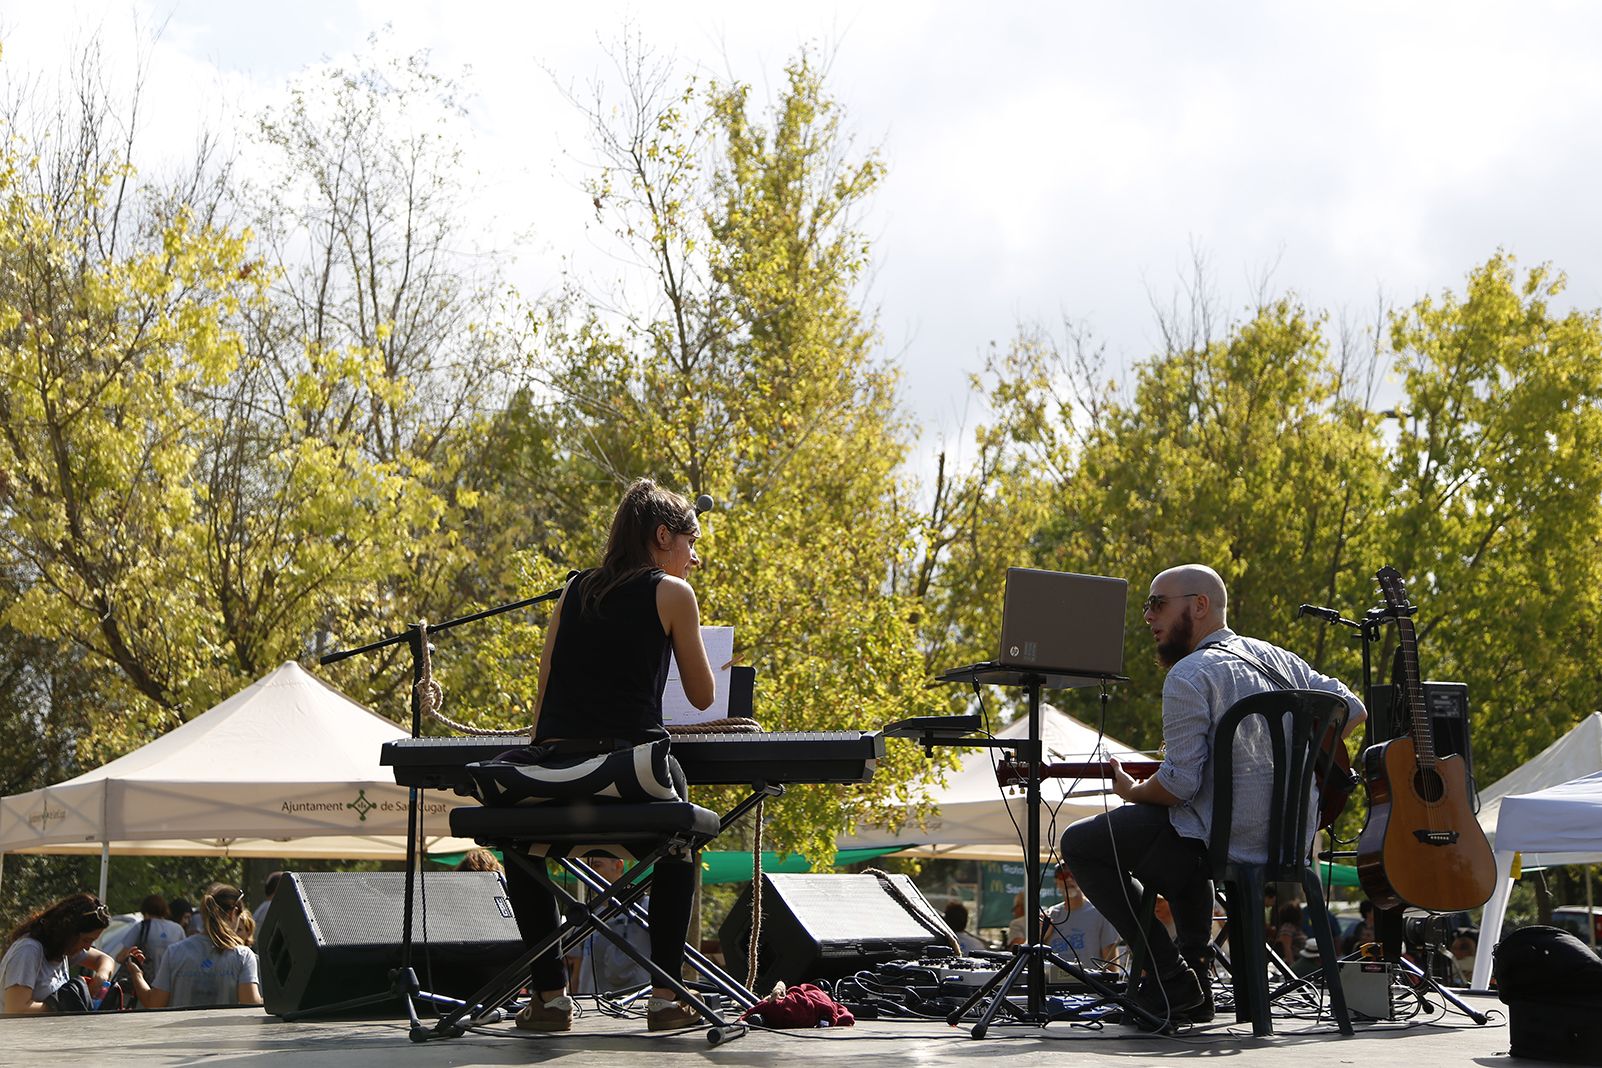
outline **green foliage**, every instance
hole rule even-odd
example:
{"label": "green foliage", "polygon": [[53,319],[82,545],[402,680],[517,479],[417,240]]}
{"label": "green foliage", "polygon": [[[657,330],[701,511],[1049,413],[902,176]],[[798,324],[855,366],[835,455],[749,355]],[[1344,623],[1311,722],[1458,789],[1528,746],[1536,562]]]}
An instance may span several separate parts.
{"label": "green foliage", "polygon": [[[3,618],[20,632],[80,646],[115,669],[131,700],[159,708],[180,708],[188,685],[210,664],[210,620],[196,608],[194,577],[203,570],[205,514],[190,481],[200,442],[211,429],[194,398],[225,381],[238,365],[242,346],[229,321],[260,298],[244,236],[209,226],[183,207],[166,216],[150,214],[126,240],[118,240],[115,215],[124,207],[112,196],[129,165],[90,157],[63,171],[60,157],[38,153],[12,129],[4,149],[10,164],[0,191],[0,466],[5,472],[6,504],[0,530],[22,581]],[[109,745],[118,746],[117,729],[104,723]]]}
{"label": "green foliage", "polygon": [[[1038,335],[1025,335],[992,368],[991,406],[997,421],[979,440],[992,468],[982,477],[990,492],[966,521],[983,534],[950,545],[951,569],[961,574],[984,568],[983,581],[965,590],[983,609],[962,605],[937,620],[965,632],[976,617],[989,634],[1007,562],[1126,577],[1130,582],[1125,659],[1132,681],[1116,689],[1106,729],[1129,743],[1154,747],[1160,742],[1160,671],[1143,669],[1152,647],[1138,608],[1149,577],[1178,562],[1199,561],[1215,566],[1229,586],[1231,626],[1303,651],[1322,670],[1353,679],[1358,661],[1354,650],[1293,622],[1296,604],[1314,599],[1343,604],[1368,584],[1366,546],[1373,536],[1365,525],[1380,495],[1381,458],[1370,415],[1341,393],[1340,366],[1331,358],[1318,320],[1288,298],[1264,305],[1220,340],[1197,339],[1136,364],[1132,396],[1121,398],[1076,338],[1063,348]],[[1097,722],[1096,708],[1081,694],[1063,699],[1081,718]],[[1016,554],[992,561],[1002,546]]]}
{"label": "green foliage", "polygon": [[5,858],[4,882],[0,887],[0,939],[8,939],[15,926],[39,910],[64,897],[87,890],[92,892],[97,888],[100,858],[96,856],[44,856],[7,854]]}
{"label": "green foliage", "polygon": [[[461,205],[475,194],[454,134],[462,115],[457,81],[431,70],[425,54],[394,55],[381,34],[359,64],[309,71],[292,86],[285,103],[264,115],[259,136],[270,168],[252,196],[264,242],[279,265],[267,311],[252,323],[250,345],[256,359],[247,408],[266,407],[289,452],[270,479],[252,478],[243,513],[273,512],[284,519],[238,538],[242,579],[317,544],[297,605],[306,609],[293,632],[353,645],[422,619],[438,621],[517,597],[527,570],[515,564],[539,507],[507,483],[520,447],[540,440],[526,405],[506,404],[513,339],[500,329],[498,257],[480,254],[463,225]],[[527,704],[533,687],[509,676],[527,660],[505,657],[506,634],[485,623],[442,639],[441,674],[448,671],[450,714],[474,725],[501,726],[503,715]],[[407,714],[410,665],[402,650],[343,663],[329,674],[346,691],[401,720]],[[487,677],[470,669],[488,661],[504,663],[509,672]],[[340,531],[332,543],[312,531]]]}
{"label": "green foliage", "polygon": [[[1086,335],[1025,331],[975,378],[991,412],[967,462],[943,460],[926,497],[905,474],[912,434],[860,294],[871,250],[856,221],[885,173],[879,153],[857,147],[811,53],[789,64],[775,100],[762,107],[747,86],[700,83],[625,50],[626,100],[588,109],[602,163],[587,191],[626,271],[613,294],[571,288],[539,306],[506,308],[495,256],[474,248],[458,206],[473,193],[454,140],[461,89],[418,57],[375,52],[358,64],[308,73],[262,121],[260,182],[246,186],[207,162],[169,186],[141,179],[107,102],[89,87],[35,130],[8,123],[0,150],[0,679],[0,778],[11,793],[60,779],[145,742],[287,659],[541,592],[596,558],[620,489],[638,475],[719,501],[705,523],[698,588],[706,621],[736,627],[738,660],[758,668],[757,717],[772,731],[871,727],[966,700],[926,686],[929,670],[988,655],[1006,566],[1021,564],[1125,576],[1132,586],[1125,655],[1133,681],[1116,689],[1108,731],[1138,745],[1158,743],[1160,675],[1136,606],[1149,576],[1181,560],[1211,563],[1229,583],[1232,626],[1298,650],[1324,671],[1358,683],[1356,643],[1293,615],[1302,600],[1362,611],[1379,564],[1400,568],[1417,603],[1425,674],[1469,683],[1481,779],[1490,780],[1540,749],[1592,707],[1600,678],[1588,651],[1602,629],[1602,314],[1556,310],[1562,276],[1496,255],[1464,287],[1395,314],[1367,353],[1294,296],[1262,301],[1214,337],[1206,307],[1189,322],[1161,321],[1166,344],[1114,384]],[[532,720],[544,612],[488,620],[440,637],[434,663],[453,717],[475,727],[520,727]],[[838,830],[893,818],[939,767],[896,742],[869,785],[797,789],[768,811],[768,842],[827,861]],[[411,672],[399,648],[322,673],[352,696],[402,720]],[[9,864],[1,910],[14,908],[14,870],[43,897],[93,882],[91,862],[27,860]],[[1376,412],[1371,384],[1387,341],[1405,394],[1399,427]],[[135,882],[181,877],[158,866],[134,870]],[[1064,700],[1083,719],[1098,716],[1081,694]]]}
{"label": "green foliage", "polygon": [[[1469,684],[1479,779],[1490,783],[1549,744],[1594,705],[1598,674],[1587,650],[1602,621],[1602,469],[1602,319],[1596,311],[1552,311],[1563,280],[1544,267],[1519,276],[1510,257],[1498,255],[1470,274],[1464,296],[1446,294],[1392,315],[1386,332],[1406,396],[1399,430],[1355,387],[1373,379],[1374,357],[1352,353],[1350,337],[1333,353],[1322,320],[1289,297],[1265,303],[1217,339],[1164,322],[1169,348],[1135,365],[1132,394],[1122,397],[1078,336],[1064,346],[1028,332],[989,367],[988,399],[995,418],[978,436],[979,463],[938,501],[923,568],[932,575],[928,643],[956,644],[990,632],[1003,564],[992,559],[1128,577],[1133,588],[1125,653],[1133,680],[1117,689],[1108,730],[1135,744],[1160,742],[1160,671],[1142,669],[1151,645],[1135,605],[1151,575],[1178,562],[1214,565],[1229,586],[1231,626],[1302,652],[1317,668],[1360,687],[1359,646],[1347,634],[1293,619],[1296,603],[1322,601],[1355,617],[1374,602],[1372,573],[1388,562],[1402,570],[1416,605],[1423,673]],[[1394,635],[1389,629],[1375,665],[1386,681]]]}
{"label": "green foliage", "polygon": [[1550,306],[1563,290],[1563,277],[1542,266],[1520,275],[1511,256],[1497,255],[1469,275],[1464,295],[1425,299],[1393,320],[1391,333],[1408,399],[1390,464],[1393,490],[1386,506],[1391,552],[1420,611],[1417,620],[1422,669],[1427,676],[1467,682],[1474,710],[1476,764],[1481,782],[1491,782],[1538,752],[1596,706],[1599,676],[1591,650],[1602,630],[1602,456],[1602,314],[1595,310],[1559,313]]}
{"label": "green foliage", "polygon": [[[102,758],[118,755],[221,699],[284,660],[300,657],[322,635],[365,627],[408,577],[424,577],[397,606],[411,618],[463,569],[454,534],[442,533],[440,500],[470,506],[472,493],[442,493],[468,462],[449,410],[418,401],[420,387],[439,385],[433,365],[399,360],[402,345],[434,348],[435,336],[413,337],[413,318],[376,319],[369,297],[377,292],[415,319],[418,302],[442,309],[426,288],[428,273],[387,253],[419,237],[375,229],[366,234],[367,268],[351,307],[334,304],[350,257],[324,264],[323,304],[308,309],[286,283],[297,269],[269,270],[253,233],[223,225],[225,196],[197,178],[188,200],[139,182],[129,153],[100,143],[107,105],[93,97],[90,122],[50,134],[68,144],[43,150],[23,131],[9,128],[0,256],[0,410],[8,507],[0,525],[19,582],[4,619],[21,633],[82,648],[90,669],[104,671],[112,705],[93,721],[82,743]],[[344,144],[341,160],[353,169],[379,135],[369,130],[368,144]],[[420,295],[386,291],[379,283],[391,274],[411,277]],[[348,252],[352,211],[329,210]],[[369,700],[375,690],[352,669],[340,680]],[[281,244],[268,257],[289,265]]]}
{"label": "green foliage", "polygon": [[[610,165],[591,188],[615,234],[647,266],[655,300],[613,327],[594,314],[548,328],[549,381],[566,402],[557,413],[560,437],[589,481],[591,541],[571,546],[592,560],[622,484],[646,474],[691,494],[712,493],[721,507],[704,521],[704,569],[696,579],[706,622],[735,626],[738,660],[758,667],[758,717],[769,730],[822,730],[875,725],[932,708],[914,623],[916,603],[890,589],[891,570],[906,558],[915,518],[902,504],[898,473],[907,434],[895,407],[893,372],[872,358],[873,330],[852,296],[866,261],[866,244],[849,219],[883,173],[876,156],[855,157],[809,56],[787,67],[785,90],[765,121],[753,116],[745,86],[667,91],[668,77],[636,67],[626,126],[609,125],[596,108],[598,138]],[[928,767],[915,750],[896,746],[871,783],[855,789],[799,788],[768,811],[775,847],[832,859],[835,834],[860,819],[886,816]]]}

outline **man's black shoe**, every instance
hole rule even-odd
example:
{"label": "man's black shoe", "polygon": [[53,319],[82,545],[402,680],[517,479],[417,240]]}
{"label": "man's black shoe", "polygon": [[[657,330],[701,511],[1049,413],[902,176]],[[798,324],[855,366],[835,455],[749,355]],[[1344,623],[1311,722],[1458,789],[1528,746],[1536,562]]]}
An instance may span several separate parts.
{"label": "man's black shoe", "polygon": [[1198,1005],[1189,1009],[1174,1014],[1175,1021],[1193,1024],[1205,1024],[1213,1022],[1215,1015],[1215,1009],[1210,980],[1201,977],[1201,984],[1203,995],[1203,1001]]}
{"label": "man's black shoe", "polygon": [[[1182,963],[1179,969],[1159,981],[1155,976],[1149,974],[1140,981],[1133,997],[1135,1004],[1149,1013],[1168,1028],[1179,1024],[1210,1021],[1212,1017],[1210,992],[1204,989],[1195,971]],[[1156,1026],[1139,1015],[1129,1014],[1130,1020],[1143,1030],[1151,1030]],[[1196,1019],[1205,1008],[1208,1021]]]}

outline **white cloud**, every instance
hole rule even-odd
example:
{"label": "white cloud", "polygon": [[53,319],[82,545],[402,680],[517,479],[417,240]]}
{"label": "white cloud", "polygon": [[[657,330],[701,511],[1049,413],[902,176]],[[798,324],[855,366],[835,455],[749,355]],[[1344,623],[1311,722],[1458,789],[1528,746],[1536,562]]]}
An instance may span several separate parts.
{"label": "white cloud", "polygon": [[131,11],[150,24],[172,12],[152,59],[147,130],[164,151],[182,152],[197,120],[220,110],[243,121],[305,65],[348,56],[386,22],[400,48],[430,47],[440,68],[473,67],[471,146],[483,193],[468,208],[501,246],[522,234],[519,282],[538,292],[570,256],[587,268],[608,271],[579,182],[587,156],[584,123],[552,84],[615,79],[605,46],[632,24],[646,41],[709,76],[748,79],[765,99],[801,43],[837,44],[829,86],[844,102],[861,145],[883,144],[891,171],[864,225],[876,241],[872,298],[881,310],[887,348],[909,368],[907,399],[930,426],[952,430],[963,407],[964,379],[990,340],[1006,341],[1018,319],[1051,322],[1062,312],[1088,321],[1121,357],[1141,356],[1154,343],[1149,291],[1165,299],[1195,246],[1207,253],[1228,307],[1243,307],[1263,269],[1316,306],[1367,313],[1379,288],[1398,301],[1460,285],[1464,273],[1498,247],[1567,269],[1577,302],[1602,305],[1602,260],[1594,177],[1602,160],[1602,68],[1593,62],[1602,9],[1585,3],[1452,3],[1012,4],[842,2],[782,9],[729,2],[688,4],[282,3],[260,8],[205,3],[44,5],[2,0],[6,68],[49,65],[75,30],[104,19],[107,44],[126,50]]}

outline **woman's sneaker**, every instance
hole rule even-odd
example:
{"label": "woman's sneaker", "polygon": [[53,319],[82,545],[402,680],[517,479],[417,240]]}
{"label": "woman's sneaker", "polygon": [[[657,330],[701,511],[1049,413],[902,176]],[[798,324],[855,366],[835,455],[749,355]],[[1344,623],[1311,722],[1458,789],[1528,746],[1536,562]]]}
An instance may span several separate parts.
{"label": "woman's sneaker", "polygon": [[649,1031],[659,1031],[676,1030],[695,1026],[701,1023],[702,1019],[698,1012],[693,1008],[673,1000],[651,997],[649,1003],[647,1017]]}
{"label": "woman's sneaker", "polygon": [[531,998],[528,1003],[516,1016],[515,1024],[518,1029],[542,1032],[563,1032],[571,1030],[573,1017],[573,1000],[565,995],[561,995],[541,1005],[537,996]]}

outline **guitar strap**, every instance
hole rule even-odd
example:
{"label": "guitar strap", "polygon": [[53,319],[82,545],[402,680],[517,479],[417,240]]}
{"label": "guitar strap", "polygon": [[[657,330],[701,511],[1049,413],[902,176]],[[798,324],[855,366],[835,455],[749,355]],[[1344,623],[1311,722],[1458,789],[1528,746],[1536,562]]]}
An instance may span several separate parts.
{"label": "guitar strap", "polygon": [[1278,689],[1287,690],[1296,688],[1279,672],[1263,662],[1262,660],[1231,644],[1233,639],[1228,639],[1215,643],[1215,647],[1230,654],[1247,663],[1269,679]]}
{"label": "guitar strap", "polygon": [[[1338,739],[1326,739],[1315,758],[1314,767],[1321,790],[1342,789],[1349,795],[1358,780],[1356,774],[1348,769],[1337,767],[1328,744],[1339,744]],[[1296,688],[1279,672],[1255,656],[1231,644],[1233,638],[1214,643],[1215,647],[1243,661],[1257,670],[1279,689],[1288,690]]]}

